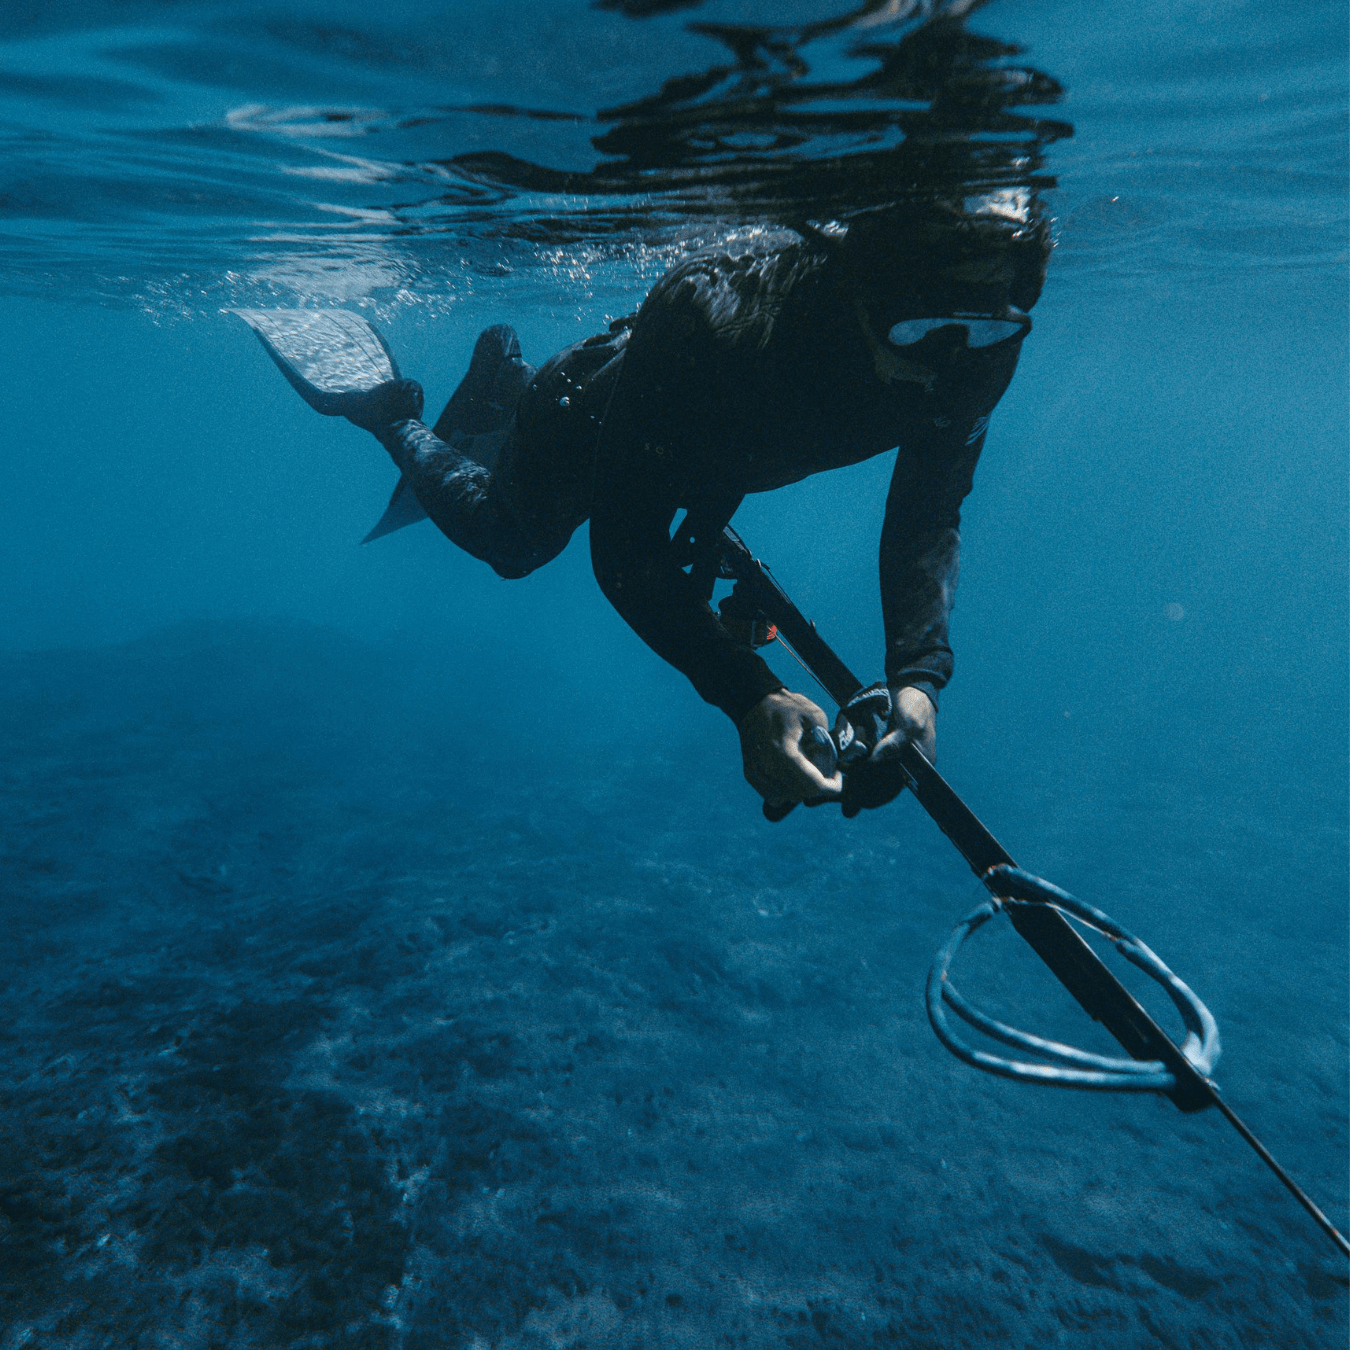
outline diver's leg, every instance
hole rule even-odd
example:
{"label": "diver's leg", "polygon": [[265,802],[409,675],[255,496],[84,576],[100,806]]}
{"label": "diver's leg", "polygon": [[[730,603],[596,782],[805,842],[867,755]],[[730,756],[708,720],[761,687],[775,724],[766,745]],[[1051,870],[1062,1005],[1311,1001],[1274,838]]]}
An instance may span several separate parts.
{"label": "diver's leg", "polygon": [[506,577],[522,577],[559,554],[590,511],[599,416],[621,359],[626,333],[604,335],[564,350],[536,372],[524,362],[514,332],[499,325],[480,335],[468,373],[433,430],[420,421],[420,387],[411,382],[393,382],[364,397],[350,419],[372,431],[389,451],[424,511],[450,540]]}
{"label": "diver's leg", "polygon": [[579,345],[552,358],[537,374],[524,362],[514,332],[499,325],[481,334],[468,372],[433,432],[420,419],[420,388],[411,382],[391,383],[365,397],[353,420],[375,433],[389,451],[423,510],[450,540],[507,578],[523,577],[558,554],[589,513],[597,423],[574,406],[567,395],[586,382],[610,352],[609,346]]}
{"label": "diver's leg", "polygon": [[530,535],[504,499],[499,475],[439,437],[420,420],[409,418],[386,426],[376,433],[401,471],[427,515],[450,540],[505,578],[523,578],[555,554]]}
{"label": "diver's leg", "polygon": [[350,421],[374,434],[388,450],[424,511],[450,540],[506,577],[522,577],[547,559],[507,507],[494,474],[455,445],[442,440],[420,420],[423,403],[423,390],[415,380],[390,381],[367,393],[352,397],[346,415]]}
{"label": "diver's leg", "polygon": [[448,536],[507,576],[523,576],[559,554],[590,513],[595,481],[595,459],[601,416],[620,369],[628,336],[624,326],[564,349],[535,370],[524,362],[514,332],[504,325],[486,330],[479,338],[469,372],[437,424],[438,438],[460,457],[457,465],[424,441],[417,454],[422,470],[411,482],[425,510]]}

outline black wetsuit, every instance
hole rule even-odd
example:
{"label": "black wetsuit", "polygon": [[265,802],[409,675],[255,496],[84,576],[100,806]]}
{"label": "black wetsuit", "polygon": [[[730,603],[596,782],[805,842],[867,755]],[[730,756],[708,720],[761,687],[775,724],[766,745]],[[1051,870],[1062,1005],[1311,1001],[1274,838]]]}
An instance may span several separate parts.
{"label": "black wetsuit", "polygon": [[649,646],[688,677],[702,697],[737,721],[766,694],[784,686],[762,659],[724,630],[670,544],[669,530],[680,507],[727,519],[745,494],[771,489],[899,447],[882,530],[880,565],[888,684],[922,687],[933,699],[952,673],[948,621],[958,569],[960,504],[969,491],[990,413],[1013,376],[1020,340],[969,350],[961,343],[924,350],[932,380],[897,379],[877,335],[914,310],[860,288],[828,249],[803,242],[770,251],[698,255],[661,278],[635,317],[560,353],[539,370],[521,398],[495,465],[480,465],[415,421],[400,422],[383,438],[426,511],[448,537],[506,577],[523,576],[562,551],[574,530],[589,516],[594,571],[606,596]]}

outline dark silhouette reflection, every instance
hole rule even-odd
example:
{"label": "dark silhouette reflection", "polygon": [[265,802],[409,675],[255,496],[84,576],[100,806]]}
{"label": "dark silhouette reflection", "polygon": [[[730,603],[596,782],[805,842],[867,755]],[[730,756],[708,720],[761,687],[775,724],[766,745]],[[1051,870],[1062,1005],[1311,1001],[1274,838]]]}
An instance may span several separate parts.
{"label": "dark silhouette reflection", "polygon": [[[1018,46],[968,32],[964,21],[980,0],[870,0],[846,15],[794,26],[756,26],[693,22],[688,27],[723,44],[730,59],[701,72],[670,79],[653,95],[598,114],[606,128],[591,141],[606,158],[586,173],[554,169],[498,152],[465,154],[441,163],[456,182],[441,203],[459,208],[488,207],[498,215],[505,191],[580,197],[574,209],[514,220],[506,229],[513,235],[558,241],[697,220],[801,225],[845,218],[891,205],[1020,191],[1027,195],[1054,182],[1044,173],[1044,146],[1072,133],[1068,123],[1036,117],[1026,109],[1055,103],[1063,92],[1055,79],[1017,62]],[[683,7],[681,0],[601,0],[601,6],[639,17]]]}
{"label": "dark silhouette reflection", "polygon": [[642,18],[700,6],[705,0],[596,0],[595,8],[605,10],[614,10],[634,18]]}

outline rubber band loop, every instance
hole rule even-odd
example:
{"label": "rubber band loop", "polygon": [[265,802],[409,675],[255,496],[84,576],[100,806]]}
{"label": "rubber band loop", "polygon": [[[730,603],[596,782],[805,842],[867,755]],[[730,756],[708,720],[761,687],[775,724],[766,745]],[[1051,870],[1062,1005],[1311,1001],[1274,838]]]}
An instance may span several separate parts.
{"label": "rubber band loop", "polygon": [[[1167,1092],[1176,1086],[1176,1076],[1161,1061],[1102,1056],[1017,1030],[981,1011],[958,993],[948,980],[951,966],[964,940],[1011,904],[1043,904],[1107,937],[1124,957],[1162,986],[1178,1009],[1188,1033],[1180,1051],[1202,1076],[1209,1076],[1222,1050],[1216,1022],[1204,1004],[1148,947],[1104,913],[1022,869],[1003,866],[992,869],[985,881],[998,894],[972,911],[952,931],[934,961],[927,980],[926,1001],[929,1020],[940,1041],[954,1056],[985,1072],[1023,1082],[1104,1091]],[[1049,1063],[1013,1059],[974,1048],[957,1035],[947,1017],[946,1008],[991,1039],[1040,1057]]]}

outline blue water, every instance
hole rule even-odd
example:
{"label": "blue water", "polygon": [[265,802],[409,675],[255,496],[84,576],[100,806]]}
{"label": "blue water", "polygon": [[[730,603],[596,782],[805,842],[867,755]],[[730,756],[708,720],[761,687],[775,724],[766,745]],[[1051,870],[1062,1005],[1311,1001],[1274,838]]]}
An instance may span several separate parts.
{"label": "blue water", "polygon": [[[944,1055],[921,1009],[927,961],[978,888],[912,799],[846,823],[826,810],[763,823],[727,724],[633,636],[595,588],[583,531],[556,563],[506,584],[424,524],[362,549],[394,471],[366,435],[306,409],[228,307],[344,303],[374,318],[435,406],[454,389],[480,327],[510,321],[534,361],[630,310],[671,261],[732,231],[762,228],[733,200],[681,211],[658,191],[586,197],[488,181],[462,157],[492,152],[582,175],[598,165],[596,116],[727,58],[692,22],[807,22],[850,5],[712,2],[642,19],[575,0],[417,5],[72,3],[0,12],[0,411],[7,490],[0,496],[0,915],[9,962],[0,1011],[0,1347],[1038,1347],[1312,1347],[1345,1343],[1346,1265],[1223,1121],[1150,1098],[1064,1096],[985,1078]],[[1137,930],[1211,1005],[1225,1037],[1217,1078],[1231,1102],[1343,1229],[1347,1222],[1347,357],[1344,7],[1332,3],[1078,6],[1051,0],[995,0],[968,21],[1065,87],[1047,115],[1074,127],[1045,148],[1058,247],[1017,376],[996,415],[964,519],[954,681],[942,699],[939,766],[1018,859]],[[884,458],[747,501],[736,525],[853,666],[880,673],[875,551],[889,466]],[[1024,1023],[1107,1048],[1008,932],[980,937],[961,984]],[[810,48],[815,72],[847,82],[868,62],[831,37]]]}

